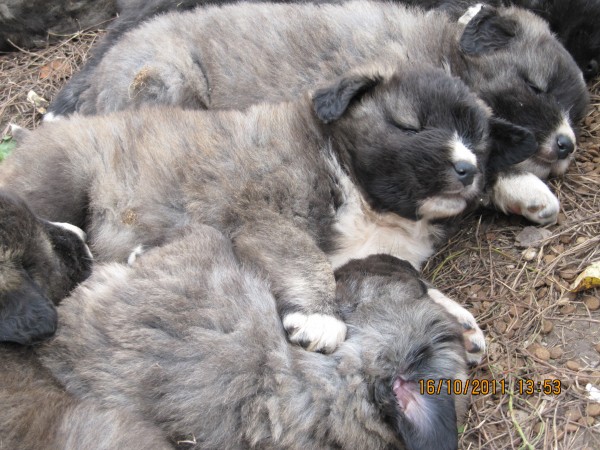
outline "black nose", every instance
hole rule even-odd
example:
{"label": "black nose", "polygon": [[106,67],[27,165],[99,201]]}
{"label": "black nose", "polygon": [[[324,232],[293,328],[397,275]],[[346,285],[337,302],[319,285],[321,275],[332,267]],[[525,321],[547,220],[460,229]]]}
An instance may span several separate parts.
{"label": "black nose", "polygon": [[565,159],[573,152],[575,148],[575,144],[570,137],[562,134],[559,134],[556,140],[556,144],[557,152],[558,159]]}
{"label": "black nose", "polygon": [[591,59],[588,63],[584,69],[584,72],[585,78],[589,80],[590,78],[595,77],[598,73],[598,63],[595,59]]}
{"label": "black nose", "polygon": [[464,161],[460,161],[454,164],[454,169],[457,175],[460,182],[465,186],[472,185],[475,175],[478,171],[477,167],[469,162]]}

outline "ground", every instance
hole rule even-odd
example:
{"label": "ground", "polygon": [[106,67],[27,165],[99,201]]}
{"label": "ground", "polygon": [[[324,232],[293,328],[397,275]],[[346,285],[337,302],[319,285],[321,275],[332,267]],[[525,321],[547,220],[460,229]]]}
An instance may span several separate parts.
{"label": "ground", "polygon": [[[593,289],[574,294],[568,290],[575,277],[590,264],[600,259],[600,81],[590,83],[592,106],[583,126],[576,158],[566,176],[549,182],[562,203],[559,223],[545,228],[549,233],[543,241],[530,247],[518,247],[516,238],[530,223],[518,217],[507,217],[494,211],[477,212],[466,217],[459,233],[428,262],[423,274],[443,291],[465,305],[475,315],[486,334],[488,349],[484,362],[472,371],[472,380],[477,380],[482,392],[472,395],[472,403],[460,440],[461,449],[600,449],[600,402],[590,400],[585,387],[588,383],[600,389],[600,290]],[[101,36],[96,31],[66,36],[62,42],[44,49],[0,55],[0,132],[7,133],[9,122],[32,129],[39,125],[45,101],[37,99],[37,106],[27,98],[30,91],[49,101],[85,60],[88,50]],[[518,392],[545,381],[554,394]],[[492,387],[482,380],[496,380],[496,393],[485,393]]]}

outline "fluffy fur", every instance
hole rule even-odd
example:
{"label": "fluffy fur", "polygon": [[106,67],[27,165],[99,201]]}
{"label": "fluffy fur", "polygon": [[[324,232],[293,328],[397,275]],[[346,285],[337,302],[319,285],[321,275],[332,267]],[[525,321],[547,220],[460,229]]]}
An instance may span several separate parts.
{"label": "fluffy fur", "polygon": [[0,390],[0,445],[7,449],[32,450],[73,450],[88,449],[103,450],[126,449],[138,450],[155,449],[165,450],[173,448],[167,441],[157,427],[144,421],[131,412],[116,406],[106,410],[93,400],[80,400],[65,391],[46,368],[41,365],[34,353],[33,349],[9,344],[0,344],[1,377]]}
{"label": "fluffy fur", "polygon": [[337,309],[348,325],[348,339],[331,355],[307,352],[287,342],[269,286],[240,263],[231,242],[213,228],[192,229],[182,240],[148,251],[131,266],[111,264],[100,269],[61,305],[60,328],[54,340],[39,350],[41,358],[68,390],[79,398],[100,403],[103,408],[124,408],[159,426],[174,441],[185,436],[200,448],[310,449],[339,448],[381,449],[457,449],[457,419],[465,412],[466,398],[446,395],[419,395],[419,380],[466,379],[465,355],[458,323],[427,297],[425,286],[410,265],[383,254],[352,262],[337,271]]}
{"label": "fluffy fur", "polygon": [[[498,122],[488,119],[488,112],[459,80],[448,77],[441,71],[420,67],[381,74],[371,71],[353,73],[293,103],[257,105],[245,111],[193,111],[149,109],[94,118],[79,118],[47,124],[22,141],[0,168],[0,181],[24,193],[36,214],[84,226],[97,259],[125,261],[135,246],[153,247],[173,239],[189,222],[211,224],[232,239],[239,258],[262,271],[271,283],[284,322],[294,341],[310,346],[321,339],[318,328],[328,335],[325,342],[311,349],[331,351],[343,336],[344,326],[339,320],[323,330],[323,315],[332,316],[335,284],[332,270],[353,258],[383,252],[407,259],[417,268],[446,234],[443,221],[460,214],[481,190],[490,130]],[[464,161],[454,161],[457,142],[463,142],[465,154],[473,158],[474,178],[467,184],[457,169]],[[516,128],[512,134],[520,132],[524,151],[536,149],[530,134]],[[361,233],[361,227],[369,227],[370,233]]]}
{"label": "fluffy fur", "polygon": [[36,217],[30,210],[22,199],[12,192],[0,190],[0,342],[13,342],[21,344],[28,344],[45,339],[54,333],[57,321],[55,305],[71,291],[75,285],[85,279],[90,274],[91,255],[84,241],[83,232],[64,224],[47,222]]}
{"label": "fluffy fur", "polygon": [[[149,104],[174,104],[189,108],[243,108],[260,101],[276,101],[295,96],[320,80],[338,75],[359,64],[372,61],[424,61],[441,67],[461,78],[490,106],[496,115],[532,130],[539,144],[538,153],[511,171],[532,172],[541,177],[563,173],[575,148],[576,127],[588,107],[588,93],[580,71],[571,57],[553,36],[542,19],[521,9],[483,8],[466,26],[440,12],[422,12],[387,3],[350,2],[342,5],[286,5],[248,4],[200,9],[190,12],[164,15],[146,23],[124,35],[96,65],[71,81],[57,97],[49,109],[54,117],[77,111],[86,114],[102,113]],[[525,210],[532,197],[546,199],[547,187],[539,194],[533,189],[515,205],[498,205],[503,210]],[[529,219],[542,223],[555,222],[557,211],[549,217],[530,215]],[[515,163],[522,160],[520,152],[515,149]]]}
{"label": "fluffy fur", "polygon": [[115,15],[117,6],[115,0],[3,0],[0,4],[0,51],[15,50],[15,45],[22,48],[38,47],[58,38],[84,29],[101,25]]}

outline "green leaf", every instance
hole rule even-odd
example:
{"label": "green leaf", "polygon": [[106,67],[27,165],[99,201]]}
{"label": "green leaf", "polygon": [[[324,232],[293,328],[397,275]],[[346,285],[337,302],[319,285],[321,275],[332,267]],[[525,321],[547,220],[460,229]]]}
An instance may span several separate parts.
{"label": "green leaf", "polygon": [[15,148],[16,144],[15,140],[13,139],[9,136],[4,136],[0,141],[0,162]]}

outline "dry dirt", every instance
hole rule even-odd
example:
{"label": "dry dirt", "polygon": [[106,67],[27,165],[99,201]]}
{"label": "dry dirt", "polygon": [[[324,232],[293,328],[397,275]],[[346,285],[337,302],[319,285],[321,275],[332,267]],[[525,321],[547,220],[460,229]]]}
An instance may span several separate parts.
{"label": "dry dirt", "polygon": [[[476,315],[487,336],[488,350],[485,361],[471,372],[474,380],[493,380],[504,383],[504,392],[472,395],[472,405],[459,441],[462,449],[600,449],[600,404],[589,400],[585,387],[588,382],[600,389],[600,311],[598,304],[600,290],[589,290],[576,295],[569,292],[569,286],[575,276],[592,262],[600,260],[600,82],[590,84],[592,107],[583,127],[576,159],[565,177],[550,182],[562,203],[559,224],[547,227],[551,235],[533,250],[515,246],[515,238],[529,223],[518,217],[508,217],[493,211],[480,212],[465,218],[461,231],[425,266],[424,275],[446,293],[461,302]],[[63,42],[38,51],[24,51],[0,56],[0,133],[11,122],[29,128],[38,127],[41,115],[37,109],[27,98],[29,90],[50,101],[71,74],[85,61],[88,49],[100,36],[94,31],[65,37]],[[530,381],[560,380],[560,394],[519,392],[519,382],[525,388]]]}

